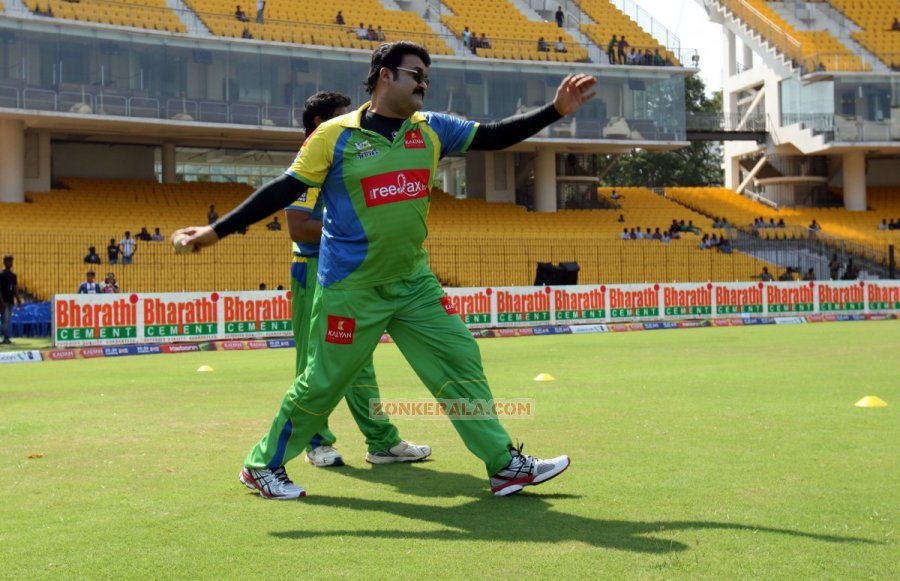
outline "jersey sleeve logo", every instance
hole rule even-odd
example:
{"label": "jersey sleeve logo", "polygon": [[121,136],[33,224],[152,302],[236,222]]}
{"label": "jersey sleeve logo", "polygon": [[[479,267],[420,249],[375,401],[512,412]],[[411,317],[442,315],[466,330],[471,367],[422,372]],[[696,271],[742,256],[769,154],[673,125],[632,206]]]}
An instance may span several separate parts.
{"label": "jersey sleeve logo", "polygon": [[367,207],[371,207],[418,198],[426,197],[429,193],[430,175],[430,169],[416,169],[391,172],[363,178],[361,183]]}
{"label": "jersey sleeve logo", "polygon": [[425,148],[425,143],[420,129],[415,129],[413,130],[407,131],[404,137],[404,147],[407,149],[414,149]]}

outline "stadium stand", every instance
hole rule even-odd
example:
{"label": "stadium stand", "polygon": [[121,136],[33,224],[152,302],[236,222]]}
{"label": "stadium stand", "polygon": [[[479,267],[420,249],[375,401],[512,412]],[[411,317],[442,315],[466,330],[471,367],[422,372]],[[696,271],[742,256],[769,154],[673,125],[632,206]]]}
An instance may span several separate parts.
{"label": "stadium stand", "polygon": [[848,18],[860,26],[863,30],[851,33],[851,37],[876,56],[885,64],[893,68],[900,67],[900,33],[891,29],[893,19],[900,16],[900,5],[894,0],[829,0],[829,3],[838,9]]}
{"label": "stadium stand", "polygon": [[[429,219],[429,237],[425,244],[431,255],[431,267],[442,282],[451,286],[500,286],[533,284],[536,264],[540,262],[578,262],[581,267],[579,282],[585,284],[670,281],[747,280],[755,278],[765,265],[774,273],[779,270],[776,266],[741,253],[727,254],[699,248],[700,235],[688,234],[667,244],[656,241],[619,240],[623,226],[665,230],[673,219],[691,221],[704,232],[713,233],[711,221],[644,188],[616,188],[621,208],[610,210],[565,210],[555,213],[534,213],[512,204],[487,203],[483,200],[457,200],[442,192],[435,192]],[[599,195],[610,196],[612,188],[599,188]],[[619,214],[625,215],[625,225],[617,222]]]}
{"label": "stadium stand", "polygon": [[69,2],[65,0],[22,0],[29,10],[51,15],[58,18],[170,32],[187,33],[186,26],[163,0],[131,0],[127,2],[119,2],[104,0],[80,0],[76,2]]}
{"label": "stadium stand", "polygon": [[[247,15],[248,22],[239,21],[235,16],[236,1],[230,0],[185,0],[187,5],[197,13],[214,35],[239,38],[247,34],[254,39],[278,42],[284,42],[370,50],[374,49],[381,41],[360,40],[355,33],[359,22],[363,22],[365,27],[381,25],[386,41],[404,39],[421,43],[433,54],[446,55],[454,52],[418,15],[412,12],[389,10],[378,0],[356,0],[344,4],[319,2],[314,0],[267,0],[262,24],[256,21],[255,2],[245,2],[244,11]],[[338,8],[342,10],[346,25],[340,26],[335,24],[335,18]]]}
{"label": "stadium stand", "polygon": [[849,71],[870,70],[870,65],[863,63],[862,59],[827,31],[799,31],[770,7],[766,0],[717,0],[724,6],[736,14],[751,28],[755,30],[775,45],[796,64],[804,67],[808,70]]}
{"label": "stadium stand", "polygon": [[[488,58],[570,62],[577,62],[589,60],[587,50],[572,38],[565,30],[550,22],[537,22],[529,20],[513,5],[506,0],[499,0],[492,2],[490,10],[486,10],[482,0],[445,0],[444,4],[452,10],[453,15],[442,15],[442,22],[461,39],[465,28],[480,36],[484,32],[492,45],[490,49],[477,48],[477,55]],[[554,45],[560,35],[567,47],[567,52],[563,53],[554,51]],[[538,50],[538,41],[543,36],[548,46],[548,51],[544,52]]]}
{"label": "stadium stand", "polygon": [[725,188],[666,188],[666,194],[675,200],[706,215],[726,217],[732,225],[749,227],[755,219],[762,217],[766,221],[773,219],[777,222],[783,219],[787,229],[761,229],[757,232],[760,237],[766,239],[776,239],[808,236],[808,226],[814,219],[820,225],[824,234],[857,243],[882,253],[888,244],[900,244],[900,230],[879,230],[879,225],[883,219],[900,219],[900,189],[890,188],[873,188],[868,191],[870,209],[864,212],[851,212],[841,208],[824,207],[814,208],[782,208],[778,210],[754,201]]}
{"label": "stadium stand", "polygon": [[678,60],[674,54],[663,46],[657,41],[636,22],[624,13],[609,0],[580,0],[579,4],[583,11],[596,22],[581,25],[581,31],[604,50],[613,34],[620,38],[624,34],[630,46],[637,49],[642,53],[648,49],[652,54],[657,48],[664,61],[678,65]]}

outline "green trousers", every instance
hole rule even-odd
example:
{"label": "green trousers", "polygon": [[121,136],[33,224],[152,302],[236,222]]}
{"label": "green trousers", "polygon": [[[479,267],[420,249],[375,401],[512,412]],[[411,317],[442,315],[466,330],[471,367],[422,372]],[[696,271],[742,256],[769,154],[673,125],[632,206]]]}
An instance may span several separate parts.
{"label": "green trousers", "polygon": [[[344,398],[357,425],[364,436],[370,453],[391,448],[399,444],[401,440],[397,429],[387,418],[375,420],[369,416],[369,401],[380,396],[371,355],[352,383]],[[291,271],[292,320],[295,348],[296,378],[300,375],[307,366],[311,320],[314,296],[317,286],[317,274],[318,258],[312,257],[293,261]],[[321,445],[333,445],[337,439],[326,423],[323,428],[316,433],[307,444],[306,449],[310,450]]]}
{"label": "green trousers", "polygon": [[[372,354],[385,328],[418,376],[436,398],[469,401],[478,399],[493,400],[484,374],[478,346],[459,316],[446,307],[443,290],[427,266],[407,279],[371,288],[347,290],[317,288],[313,310],[307,365],[287,393],[269,431],[247,456],[245,466],[253,468],[272,468],[283,465],[301,453],[314,435],[323,429],[330,414],[354,383],[354,379],[371,361]],[[470,451],[483,461],[489,475],[497,473],[509,462],[512,443],[507,433],[496,418],[469,419],[451,416],[453,425]]]}

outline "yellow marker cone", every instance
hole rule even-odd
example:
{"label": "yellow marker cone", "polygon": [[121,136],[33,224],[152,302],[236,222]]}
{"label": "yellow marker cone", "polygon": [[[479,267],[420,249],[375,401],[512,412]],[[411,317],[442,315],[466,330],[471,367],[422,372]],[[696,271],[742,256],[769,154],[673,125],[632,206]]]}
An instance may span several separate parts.
{"label": "yellow marker cone", "polygon": [[887,407],[888,404],[877,396],[866,396],[861,399],[854,404],[857,407]]}
{"label": "yellow marker cone", "polygon": [[534,377],[534,381],[554,381],[555,379],[553,376],[547,373],[541,373]]}
{"label": "yellow marker cone", "polygon": [[214,369],[210,366],[206,365],[202,365],[196,370],[201,373],[214,371]]}

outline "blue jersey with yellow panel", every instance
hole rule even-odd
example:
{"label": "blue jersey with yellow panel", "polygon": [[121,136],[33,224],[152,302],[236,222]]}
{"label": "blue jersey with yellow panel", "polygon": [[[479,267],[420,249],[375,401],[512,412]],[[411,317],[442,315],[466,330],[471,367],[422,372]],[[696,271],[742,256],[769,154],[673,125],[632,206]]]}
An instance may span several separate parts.
{"label": "blue jersey with yellow panel", "polygon": [[380,134],[361,128],[361,118],[371,103],[366,103],[358,110],[325,122],[308,138],[287,173],[311,187],[318,187],[325,207],[322,238],[319,255],[318,283],[325,288],[366,288],[400,280],[413,274],[427,264],[427,253],[422,246],[427,234],[426,219],[430,201],[430,192],[439,159],[451,153],[467,151],[478,127],[477,123],[440,113],[418,112],[406,119],[392,143]]}

